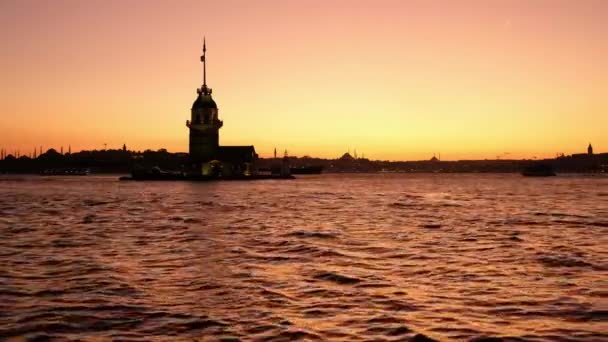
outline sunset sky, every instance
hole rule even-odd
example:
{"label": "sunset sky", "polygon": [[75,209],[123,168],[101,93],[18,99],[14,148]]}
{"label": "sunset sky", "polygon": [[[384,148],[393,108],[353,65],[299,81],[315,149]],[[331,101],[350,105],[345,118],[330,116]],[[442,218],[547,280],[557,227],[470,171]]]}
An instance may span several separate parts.
{"label": "sunset sky", "polygon": [[46,148],[72,145],[72,151],[121,147],[123,143],[135,150],[166,148],[171,151],[188,151],[188,131],[185,125],[202,79],[201,50],[204,35],[207,41],[207,78],[224,124],[219,136],[221,145],[254,145],[261,156],[270,156],[275,148],[300,156],[338,157],[349,149],[372,159],[409,160],[426,159],[439,152],[445,160],[543,157],[584,152],[590,141],[597,152],[608,152],[608,0],[384,0],[168,1],[0,0],[0,147],[26,155],[41,145]]}

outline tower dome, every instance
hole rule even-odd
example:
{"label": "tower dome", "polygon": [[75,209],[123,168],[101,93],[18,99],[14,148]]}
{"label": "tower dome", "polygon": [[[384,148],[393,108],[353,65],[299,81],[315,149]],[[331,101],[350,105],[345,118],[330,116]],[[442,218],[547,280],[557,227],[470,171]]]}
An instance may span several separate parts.
{"label": "tower dome", "polygon": [[192,109],[204,109],[209,108],[216,109],[218,108],[216,103],[213,99],[211,95],[211,92],[206,92],[199,91],[199,93],[195,101],[193,102]]}

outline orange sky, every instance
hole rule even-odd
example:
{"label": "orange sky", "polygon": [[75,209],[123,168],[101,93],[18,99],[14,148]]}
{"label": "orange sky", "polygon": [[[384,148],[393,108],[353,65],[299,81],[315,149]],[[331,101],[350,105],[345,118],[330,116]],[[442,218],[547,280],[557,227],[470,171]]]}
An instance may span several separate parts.
{"label": "orange sky", "polygon": [[198,87],[202,83],[201,48],[203,34],[207,37],[208,84],[212,87],[224,124],[219,136],[222,145],[255,145],[259,155],[270,156],[275,146],[292,154],[337,157],[349,149],[372,159],[410,160],[430,158],[435,151],[444,159],[553,157],[557,152],[582,153],[590,141],[597,151],[608,151],[608,0],[438,0],[356,1],[352,0],[200,1],[73,0],[67,1],[0,0],[0,147],[26,154],[41,145],[46,148],[72,145],[72,150],[118,148],[125,142],[130,149],[163,148],[185,152],[188,148],[188,132],[185,124]]}

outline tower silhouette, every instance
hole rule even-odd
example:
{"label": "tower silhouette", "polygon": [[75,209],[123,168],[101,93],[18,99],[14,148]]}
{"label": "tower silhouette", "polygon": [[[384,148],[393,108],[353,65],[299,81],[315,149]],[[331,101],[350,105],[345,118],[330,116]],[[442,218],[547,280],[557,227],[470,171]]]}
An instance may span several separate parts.
{"label": "tower silhouette", "polygon": [[218,153],[219,143],[219,129],[223,126],[223,122],[218,118],[218,110],[217,105],[212,97],[212,89],[207,87],[206,80],[206,43],[204,38],[203,49],[203,53],[200,60],[203,64],[203,84],[201,88],[196,90],[198,95],[191,108],[191,120],[186,122],[190,131],[189,138],[189,152],[191,163],[198,165],[209,161],[215,159]]}

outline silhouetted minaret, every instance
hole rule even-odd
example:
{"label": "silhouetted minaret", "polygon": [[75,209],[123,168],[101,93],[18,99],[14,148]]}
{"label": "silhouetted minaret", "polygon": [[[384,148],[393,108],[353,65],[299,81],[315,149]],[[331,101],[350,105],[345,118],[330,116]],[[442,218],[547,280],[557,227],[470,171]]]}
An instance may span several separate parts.
{"label": "silhouetted minaret", "polygon": [[42,152],[42,146],[40,146],[39,155],[40,155],[44,154]]}
{"label": "silhouetted minaret", "polygon": [[61,155],[63,155],[63,146],[61,146],[60,152],[61,150]]}
{"label": "silhouetted minaret", "polygon": [[71,145],[69,145],[68,150],[68,154],[71,154]]}
{"label": "silhouetted minaret", "polygon": [[587,149],[588,155],[593,155],[593,148],[590,142]]}

